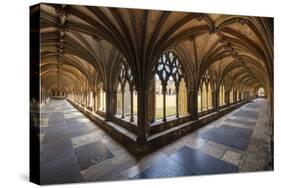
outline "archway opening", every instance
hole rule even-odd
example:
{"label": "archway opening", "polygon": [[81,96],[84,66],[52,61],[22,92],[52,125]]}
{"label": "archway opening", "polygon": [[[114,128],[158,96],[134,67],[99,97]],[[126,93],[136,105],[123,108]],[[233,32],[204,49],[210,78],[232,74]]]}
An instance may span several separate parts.
{"label": "archway opening", "polygon": [[198,91],[197,98],[198,112],[206,111],[207,110],[212,108],[212,95],[211,80],[209,75],[209,71],[206,71],[204,75],[203,75],[201,80],[200,83]]}
{"label": "archway opening", "polygon": [[198,93],[197,102],[198,108],[198,112],[201,112],[202,110],[202,104],[201,106],[202,102],[202,93],[201,88],[199,88]]}
{"label": "archway opening", "polygon": [[176,92],[175,83],[172,77],[173,76],[170,76],[168,82],[167,81],[166,98],[166,115],[167,117],[171,116],[175,116],[176,114],[176,102],[177,104],[176,96]]}
{"label": "archway opening", "polygon": [[120,68],[120,72],[118,77],[117,94],[117,108],[116,113],[118,117],[123,119],[127,121],[134,122],[135,118],[136,116],[137,118],[137,93],[135,89],[134,80],[131,69],[130,68],[127,62],[126,63],[124,58],[122,63],[121,61]]}
{"label": "archway opening", "polygon": [[258,97],[264,97],[265,95],[265,91],[263,87],[260,87],[258,90]]}
{"label": "archway opening", "polygon": [[122,99],[123,101],[122,96],[122,90],[121,85],[122,84],[118,83],[117,94],[117,113],[118,115],[122,115]]}
{"label": "archway opening", "polygon": [[155,76],[155,118],[156,120],[159,119],[163,118],[163,93],[162,84],[157,74]]}
{"label": "archway opening", "polygon": [[179,86],[178,100],[179,110],[179,115],[186,115],[188,113],[187,110],[187,91],[186,84],[184,80],[185,79],[181,79]]}
{"label": "archway opening", "polygon": [[138,97],[136,89],[134,89],[133,94],[133,112],[134,116],[137,116],[138,102]]}
{"label": "archway opening", "polygon": [[207,96],[208,95],[207,99],[208,99],[207,105],[208,109],[209,109],[213,108],[212,101],[212,90],[211,85],[212,84],[208,83],[208,87],[207,94],[208,92]]}
{"label": "archway opening", "polygon": [[221,106],[225,105],[225,88],[223,84],[220,85],[219,101],[219,103],[220,101],[219,106]]}
{"label": "archway opening", "polygon": [[130,87],[128,82],[126,82],[124,89],[124,112],[125,116],[130,116],[131,114],[131,96]]}
{"label": "archway opening", "polygon": [[104,88],[100,88],[99,97],[99,110],[103,112],[106,112],[106,92],[102,89]]}
{"label": "archway opening", "polygon": [[231,105],[234,101],[234,92],[233,87],[232,87],[229,93],[229,102]]}

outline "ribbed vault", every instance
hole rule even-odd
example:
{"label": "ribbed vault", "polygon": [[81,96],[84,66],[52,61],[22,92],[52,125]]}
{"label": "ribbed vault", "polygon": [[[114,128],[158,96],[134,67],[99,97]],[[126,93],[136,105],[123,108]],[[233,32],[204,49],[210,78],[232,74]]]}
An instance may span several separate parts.
{"label": "ribbed vault", "polygon": [[[217,91],[222,82],[226,83],[228,89],[233,88],[237,90],[247,89],[255,93],[262,85],[272,103],[273,97],[273,20],[269,18],[194,13],[118,8],[96,7],[72,5],[40,4],[41,14],[41,82],[44,89],[48,91],[58,84],[58,74],[60,74],[60,84],[66,89],[69,94],[91,90],[95,90],[101,82],[104,91],[110,91],[116,89],[116,83],[119,73],[119,64],[125,59],[132,72],[139,97],[137,102],[141,104],[147,102],[141,95],[148,89],[153,73],[153,68],[158,62],[160,55],[167,51],[174,51],[181,60],[189,91],[197,93],[202,77],[207,71],[214,82],[212,87]],[[138,113],[145,113],[145,106],[139,108]]]}
{"label": "ribbed vault", "polygon": [[41,52],[49,56],[56,55],[57,48],[58,22],[59,16],[56,9],[61,9],[65,11],[66,27],[65,26],[66,34],[63,52],[69,56],[69,58],[76,56],[93,66],[98,73],[102,78],[106,73],[106,68],[113,63],[112,59],[120,53],[126,58],[137,78],[142,78],[143,75],[149,74],[159,54],[171,47],[177,48],[184,56],[188,56],[185,62],[192,69],[197,69],[198,77],[212,64],[224,62],[226,71],[231,71],[237,67],[243,66],[247,73],[243,80],[251,85],[255,85],[272,86],[273,50],[273,41],[272,24],[270,20],[266,18],[237,16],[231,16],[211,14],[202,14],[148,10],[123,9],[119,8],[92,7],[72,5],[63,8],[59,5],[43,5],[41,7],[41,21],[42,47]]}

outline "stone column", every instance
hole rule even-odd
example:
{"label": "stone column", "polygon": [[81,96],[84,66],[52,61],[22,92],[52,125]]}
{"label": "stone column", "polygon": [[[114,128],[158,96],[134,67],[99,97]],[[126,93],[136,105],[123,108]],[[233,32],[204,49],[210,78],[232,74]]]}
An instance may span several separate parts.
{"label": "stone column", "polygon": [[217,111],[219,111],[219,102],[220,98],[219,100],[220,90],[215,90],[213,93],[213,98],[214,96],[213,100],[214,98],[213,102],[214,100],[214,109]]}
{"label": "stone column", "polygon": [[117,92],[115,91],[107,91],[106,94],[105,102],[106,106],[106,112],[105,121],[111,121],[112,117],[115,113],[116,106],[116,102]]}
{"label": "stone column", "polygon": [[229,90],[225,91],[225,104],[228,105],[229,105],[230,98],[229,97]]}
{"label": "stone column", "polygon": [[99,105],[99,93],[98,89],[95,93],[95,111],[98,111]]}
{"label": "stone column", "polygon": [[91,107],[92,105],[92,100],[91,102],[92,96],[90,89],[88,92],[88,106]]}
{"label": "stone column", "polygon": [[[203,109],[203,91],[201,87],[200,92],[200,97],[201,95],[200,99],[201,103],[200,101],[200,110],[202,113]],[[197,93],[197,99],[198,97],[198,91]],[[197,105],[198,105],[198,104],[197,103]],[[198,106],[197,107],[198,109]]]}
{"label": "stone column", "polygon": [[208,111],[209,107],[209,91],[207,86],[206,88],[206,108]]}
{"label": "stone column", "polygon": [[190,94],[189,91],[188,93],[186,89],[186,103],[185,101],[186,107],[186,112],[189,113],[190,113],[189,110],[190,103],[189,98],[190,98]]}
{"label": "stone column", "polygon": [[84,96],[85,94],[85,108],[89,107],[88,106],[88,90],[86,90]]}
{"label": "stone column", "polygon": [[178,106],[179,100],[178,102],[179,96],[178,98],[179,92],[179,86],[176,86],[176,117],[179,118],[179,104]]}
{"label": "stone column", "polygon": [[148,89],[138,88],[137,87],[138,97],[138,113],[137,123],[138,121],[137,130],[137,143],[140,145],[144,145],[147,140],[147,135],[149,134],[149,130],[148,113],[148,97],[149,91]]}
{"label": "stone column", "polygon": [[123,87],[121,90],[122,94],[122,113],[121,118],[124,118],[125,117],[124,106],[124,96],[125,92]]}
{"label": "stone column", "polygon": [[194,89],[192,90],[190,90],[189,101],[190,101],[189,105],[190,103],[189,107],[189,111],[191,115],[193,120],[198,120],[198,100],[197,102],[198,95],[196,90]]}
{"label": "stone column", "polygon": [[162,88],[163,96],[163,121],[166,121],[166,86],[164,83]]}
{"label": "stone column", "polygon": [[154,78],[151,83],[151,88],[149,89],[148,100],[148,121],[151,122],[155,121],[155,109],[156,111],[155,107],[156,109],[155,102],[156,96],[155,89],[155,85]]}
{"label": "stone column", "polygon": [[95,112],[96,110],[96,93],[97,92],[93,91],[93,109],[92,107],[93,110],[91,111]]}
{"label": "stone column", "polygon": [[106,93],[105,99],[102,100],[105,100],[105,107],[106,105],[105,109],[106,107],[105,112],[105,121],[110,121],[111,117],[110,116],[110,108],[109,110],[108,106],[110,103],[110,92],[108,91],[104,92]]}
{"label": "stone column", "polygon": [[93,106],[93,93],[92,89],[89,93],[89,106],[92,110]]}
{"label": "stone column", "polygon": [[102,104],[102,111],[105,112],[106,112],[106,111],[105,107],[106,108],[105,104],[104,104],[106,99],[105,99],[104,95],[105,91],[103,89],[101,93],[101,97],[102,101],[101,99],[102,103],[101,106]]}
{"label": "stone column", "polygon": [[101,98],[100,93],[100,89],[98,89],[96,93],[96,111],[98,111],[100,107],[100,102]]}
{"label": "stone column", "polygon": [[131,109],[130,122],[133,122],[134,120],[133,108],[134,104],[133,97],[134,92],[134,88],[132,86],[130,89],[130,94],[131,94],[130,98],[131,102]]}
{"label": "stone column", "polygon": [[188,90],[187,99],[188,103],[187,101],[188,104],[187,107],[187,111],[191,116],[192,114],[192,107],[191,107],[193,102],[192,97],[192,91],[190,90]]}
{"label": "stone column", "polygon": [[238,94],[238,100],[241,101],[241,91],[239,91]]}

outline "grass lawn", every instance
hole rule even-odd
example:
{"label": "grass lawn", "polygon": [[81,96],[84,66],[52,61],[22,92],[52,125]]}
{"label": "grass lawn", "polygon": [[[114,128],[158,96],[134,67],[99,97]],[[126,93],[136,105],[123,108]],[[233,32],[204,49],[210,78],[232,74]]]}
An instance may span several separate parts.
{"label": "grass lawn", "polygon": [[[176,115],[176,106],[169,106],[171,107],[167,107],[166,110],[166,117],[167,117],[171,116]],[[157,108],[156,111],[156,117],[154,118],[159,119],[163,117],[163,109],[161,108]]]}
{"label": "grass lawn", "polygon": [[[171,116],[176,115],[176,95],[166,95],[166,117],[167,117]],[[156,119],[161,119],[163,115],[163,95],[156,95],[156,105],[157,103],[156,110]],[[137,98],[134,94],[134,108],[133,110],[134,114],[137,114]]]}

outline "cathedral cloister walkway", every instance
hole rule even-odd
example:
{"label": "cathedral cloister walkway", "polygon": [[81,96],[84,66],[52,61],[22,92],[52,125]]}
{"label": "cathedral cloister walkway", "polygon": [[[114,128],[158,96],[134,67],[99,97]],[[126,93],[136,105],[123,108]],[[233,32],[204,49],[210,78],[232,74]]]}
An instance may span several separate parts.
{"label": "cathedral cloister walkway", "polygon": [[140,159],[136,158],[121,145],[75,108],[66,100],[50,100],[47,104],[42,107],[41,115],[40,140],[40,157],[41,183],[60,183],[88,181],[122,180],[129,179],[170,177],[192,175],[243,172],[270,170],[270,136],[271,132],[268,119],[268,107],[267,100],[262,98],[257,98],[215,121],[151,153]]}

